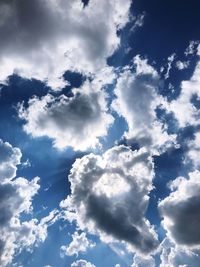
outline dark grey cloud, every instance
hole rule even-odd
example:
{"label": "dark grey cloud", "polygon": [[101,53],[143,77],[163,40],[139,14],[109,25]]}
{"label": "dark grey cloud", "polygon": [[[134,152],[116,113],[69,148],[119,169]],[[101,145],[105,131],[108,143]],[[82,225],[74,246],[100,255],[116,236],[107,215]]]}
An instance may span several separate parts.
{"label": "dark grey cloud", "polygon": [[190,248],[198,248],[200,245],[200,231],[199,227],[200,215],[200,174],[197,170],[189,174],[189,179],[182,178],[178,178],[172,182],[171,187],[173,191],[170,195],[159,203],[159,207],[161,214],[163,217],[163,223],[164,227],[167,231],[169,236],[176,244]]}

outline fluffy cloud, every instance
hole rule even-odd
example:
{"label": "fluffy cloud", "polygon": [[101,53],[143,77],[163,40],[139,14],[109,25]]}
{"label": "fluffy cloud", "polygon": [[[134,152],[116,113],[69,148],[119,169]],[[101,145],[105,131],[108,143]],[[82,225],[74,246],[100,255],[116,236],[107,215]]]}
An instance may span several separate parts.
{"label": "fluffy cloud", "polygon": [[90,154],[79,159],[74,163],[69,176],[69,180],[71,184],[71,195],[66,200],[61,202],[61,207],[66,210],[65,217],[69,220],[76,221],[78,228],[89,231],[90,233],[99,235],[104,242],[115,242],[120,241],[126,244],[131,251],[137,250],[141,253],[149,253],[157,247],[157,237],[149,222],[145,217],[145,213],[147,208],[149,199],[148,195],[152,187],[152,179],[154,175],[153,166],[151,159],[145,148],[138,151],[133,151],[129,148],[124,146],[117,146],[107,151],[101,156]]}
{"label": "fluffy cloud", "polygon": [[180,60],[176,62],[176,67],[180,70],[181,70],[185,69],[189,67],[189,63],[191,62],[187,61],[180,61]]}
{"label": "fluffy cloud", "polygon": [[106,58],[112,54],[119,44],[120,40],[117,34],[117,30],[123,27],[127,22],[129,18],[128,14],[131,2],[130,0],[104,0],[100,1],[96,0],[89,1],[89,4],[84,8],[82,1],[78,0],[71,1],[59,0],[52,1],[46,0],[42,1],[36,0],[25,0],[19,1],[3,0],[0,4],[0,36],[1,40],[0,49],[0,59],[1,63],[0,70],[0,81],[5,82],[6,78],[14,72],[25,78],[35,78],[43,81],[47,81],[48,85],[56,89],[63,86],[64,82],[62,76],[65,70],[71,69],[86,73],[94,73],[106,65]]}
{"label": "fluffy cloud", "polygon": [[46,136],[54,140],[54,146],[60,149],[71,146],[76,150],[85,150],[91,147],[96,147],[99,143],[99,137],[106,136],[109,125],[113,122],[113,117],[108,112],[106,99],[107,95],[104,91],[99,89],[97,79],[91,83],[87,81],[81,88],[73,90],[73,97],[68,97],[64,95],[54,97],[49,94],[40,99],[36,97],[30,99],[28,108],[27,109],[21,105],[19,109],[19,116],[26,121],[23,129],[34,137]]}
{"label": "fluffy cloud", "polygon": [[167,109],[169,112],[173,112],[178,122],[180,127],[185,127],[189,125],[191,125],[195,126],[200,124],[199,116],[200,114],[198,107],[196,107],[193,101],[195,97],[198,101],[200,97],[200,60],[197,64],[193,74],[190,80],[184,81],[182,81],[181,86],[181,90],[180,94],[177,99],[176,99],[172,101],[167,105]]}
{"label": "fluffy cloud", "polygon": [[153,257],[149,256],[150,257],[142,257],[138,255],[135,255],[134,258],[133,265],[132,263],[131,267],[153,267],[157,266],[155,265],[155,261]]}
{"label": "fluffy cloud", "polygon": [[95,265],[90,262],[89,262],[85,260],[80,259],[82,260],[78,260],[72,263],[71,266],[72,267],[95,267]]}
{"label": "fluffy cloud", "polygon": [[198,249],[200,246],[200,230],[199,226],[200,216],[200,171],[195,171],[189,174],[189,179],[181,177],[178,178],[173,181],[170,186],[172,191],[171,194],[159,203],[159,207],[161,214],[163,218],[163,225],[167,232],[168,237],[180,246],[185,247],[189,249]]}
{"label": "fluffy cloud", "polygon": [[95,245],[95,243],[87,239],[89,238],[86,237],[86,233],[82,232],[80,235],[78,232],[74,232],[76,233],[72,234],[72,242],[67,246],[62,246],[61,249],[61,256],[68,255],[66,256],[71,256],[75,254],[78,255],[79,252],[86,252],[88,248],[93,248]]}
{"label": "fluffy cloud", "polygon": [[14,148],[8,143],[0,140],[0,177],[1,175],[0,184],[0,265],[5,266],[12,261],[13,257],[16,252],[20,252],[24,248],[30,248],[32,245],[44,240],[46,237],[47,227],[51,218],[44,218],[39,222],[35,219],[28,221],[20,221],[20,215],[23,213],[29,213],[32,209],[32,199],[38,191],[40,187],[38,183],[40,178],[36,177],[30,181],[22,177],[16,178],[17,165],[20,164],[21,154],[20,150],[18,148]]}
{"label": "fluffy cloud", "polygon": [[200,165],[200,146],[199,148],[200,140],[200,132],[196,132],[194,135],[194,139],[189,141],[187,145],[188,145],[187,160],[188,158],[191,162],[193,166],[193,167],[198,169],[198,168]]}
{"label": "fluffy cloud", "polygon": [[199,265],[199,255],[200,251],[196,250],[193,251],[185,249],[186,248],[181,248],[177,246],[172,242],[169,239],[165,238],[161,245],[162,249],[162,252],[160,257],[161,261],[160,267],[198,267]]}
{"label": "fluffy cloud", "polygon": [[175,142],[175,136],[171,135],[172,136],[167,135],[166,126],[157,120],[156,112],[156,108],[163,103],[164,99],[157,94],[157,90],[159,83],[159,76],[155,69],[148,64],[147,60],[144,60],[137,56],[134,59],[136,70],[133,74],[129,69],[125,69],[120,76],[117,82],[115,90],[116,99],[114,100],[112,105],[114,109],[119,115],[124,117],[128,124],[129,129],[125,136],[131,141],[138,142],[141,146],[145,146],[152,150],[158,150],[167,146],[172,142]]}

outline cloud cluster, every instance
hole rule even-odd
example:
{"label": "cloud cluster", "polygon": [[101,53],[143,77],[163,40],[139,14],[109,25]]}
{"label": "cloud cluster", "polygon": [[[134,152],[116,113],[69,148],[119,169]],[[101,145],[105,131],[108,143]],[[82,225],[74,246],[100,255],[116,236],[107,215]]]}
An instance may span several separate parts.
{"label": "cloud cluster", "polygon": [[154,258],[150,256],[146,257],[142,257],[138,255],[135,254],[133,262],[134,263],[130,266],[133,267],[155,267],[155,262]]}
{"label": "cloud cluster", "polygon": [[191,267],[198,267],[199,265],[199,255],[200,251],[198,250],[194,250],[192,251],[185,248],[180,248],[182,247],[177,246],[171,241],[167,238],[165,238],[161,245],[162,251],[160,258],[161,262],[160,267]]}
{"label": "cloud cluster", "polygon": [[133,151],[129,148],[124,146],[116,146],[106,152],[101,156],[90,154],[76,160],[72,168],[69,176],[69,180],[71,184],[71,195],[65,200],[61,202],[61,207],[66,211],[65,216],[67,220],[75,221],[80,229],[89,231],[90,233],[99,235],[104,242],[115,242],[120,241],[126,244],[131,251],[138,251],[141,253],[149,253],[157,248],[157,237],[152,227],[149,222],[145,217],[145,213],[147,208],[149,199],[148,195],[152,187],[152,179],[154,175],[153,166],[151,159],[145,148],[138,151]]}
{"label": "cloud cluster", "polygon": [[[174,100],[169,103],[167,103],[166,108],[169,112],[173,112],[174,115],[178,122],[180,128],[181,127],[185,127],[189,125],[196,126],[200,124],[199,116],[200,116],[199,108],[195,105],[195,99],[198,101],[200,98],[200,89],[199,91],[200,85],[200,61],[198,61],[193,74],[190,80],[182,81],[181,86],[181,91],[177,99]],[[198,57],[200,54],[197,54]]]}
{"label": "cloud cluster", "polygon": [[198,169],[200,165],[200,146],[199,148],[200,140],[200,132],[198,131],[199,132],[195,132],[194,137],[194,139],[189,141],[188,143],[188,147],[187,158],[192,163],[193,167]]}
{"label": "cloud cluster", "polygon": [[72,267],[95,267],[95,265],[90,262],[89,262],[85,260],[80,259],[82,260],[78,260],[72,263],[71,266]]}
{"label": "cloud cluster", "polygon": [[64,72],[68,69],[88,73],[95,73],[106,65],[106,58],[112,54],[121,42],[116,32],[123,27],[129,21],[129,11],[131,0],[104,0],[100,1],[96,0],[89,1],[89,4],[85,8],[81,0],[58,0],[52,1],[46,0],[42,1],[36,0],[23,0],[19,1],[3,0],[0,4],[0,37],[1,41],[0,46],[0,59],[1,63],[0,70],[0,81],[5,82],[8,76],[14,73],[26,78],[33,78],[45,81],[54,89],[62,87],[65,83],[62,77]]}
{"label": "cloud cluster", "polygon": [[95,245],[95,243],[87,239],[86,233],[82,232],[80,235],[78,232],[74,232],[76,233],[72,234],[72,239],[71,243],[67,246],[62,246],[61,249],[61,256],[68,255],[66,256],[78,255],[79,252],[86,252],[88,248],[93,248]]}
{"label": "cloud cluster", "polygon": [[25,108],[22,103],[19,108],[19,114],[20,118],[24,119],[26,123],[24,126],[24,130],[29,134],[30,134],[34,137],[46,136],[53,139],[54,145],[59,149],[63,149],[67,147],[71,147],[75,150],[85,150],[91,147],[93,148],[99,145],[99,138],[106,135],[108,128],[112,123],[114,119],[113,119],[112,115],[108,114],[107,102],[106,100],[107,96],[105,92],[98,87],[98,81],[92,82],[86,81],[80,89],[73,89],[73,96],[69,97],[62,95],[55,97],[49,94],[41,98],[35,97],[29,100],[28,108]]}
{"label": "cloud cluster", "polygon": [[5,266],[12,261],[13,257],[16,252],[20,252],[24,248],[31,248],[32,245],[45,240],[47,233],[47,227],[52,218],[48,217],[44,218],[39,222],[35,219],[31,219],[30,221],[21,221],[20,217],[22,213],[29,213],[32,209],[32,199],[37,193],[40,187],[38,183],[40,178],[36,177],[30,181],[22,177],[16,178],[17,165],[20,164],[20,160],[22,155],[19,149],[13,147],[8,143],[0,140],[0,211],[0,265]]}
{"label": "cloud cluster", "polygon": [[171,183],[170,187],[172,191],[170,195],[160,202],[158,207],[159,207],[161,214],[163,218],[163,225],[167,232],[168,237],[180,246],[185,247],[189,249],[198,249],[200,246],[200,230],[199,226],[200,216],[200,171],[196,171],[189,173],[189,179],[179,177],[172,182]]}
{"label": "cloud cluster", "polygon": [[125,136],[131,142],[137,142],[140,146],[144,146],[151,150],[155,151],[162,150],[170,144],[175,142],[175,135],[167,135],[167,130],[165,125],[158,121],[156,113],[156,108],[160,106],[164,101],[164,100],[157,92],[160,81],[159,80],[159,76],[157,72],[153,67],[149,65],[146,59],[141,59],[138,55],[134,59],[135,69],[136,67],[135,73],[128,69],[125,69],[120,76],[117,82],[115,90],[116,99],[114,100],[112,105],[115,111],[127,121],[128,127],[128,131]]}

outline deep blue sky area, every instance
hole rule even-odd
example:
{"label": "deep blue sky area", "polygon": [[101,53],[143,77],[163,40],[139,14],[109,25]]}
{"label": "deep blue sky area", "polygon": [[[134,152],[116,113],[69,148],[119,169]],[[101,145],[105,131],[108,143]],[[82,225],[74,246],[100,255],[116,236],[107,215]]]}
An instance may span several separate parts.
{"label": "deep blue sky area", "polygon": [[[200,0],[114,0],[103,0],[49,1],[29,0],[15,1],[0,1],[0,60],[0,156],[0,222],[0,266],[5,267],[174,267],[182,266],[199,267],[196,257],[200,257],[200,234],[199,230],[200,218],[199,194],[200,190],[200,150],[199,146],[200,134]],[[39,188],[32,184],[34,177],[39,177]]]}

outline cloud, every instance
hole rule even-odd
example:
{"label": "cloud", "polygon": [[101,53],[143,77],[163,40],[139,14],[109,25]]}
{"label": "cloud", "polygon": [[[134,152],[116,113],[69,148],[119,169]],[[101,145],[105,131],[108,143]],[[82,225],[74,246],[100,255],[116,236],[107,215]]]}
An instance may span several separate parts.
{"label": "cloud", "polygon": [[72,267],[95,267],[95,265],[90,262],[89,262],[85,260],[80,259],[82,260],[78,260],[72,263],[71,266]]}
{"label": "cloud", "polygon": [[171,69],[176,56],[176,55],[174,52],[173,54],[169,56],[167,60],[168,60],[166,71],[165,76],[164,74],[165,79],[168,79],[170,74],[170,71]]}
{"label": "cloud", "polygon": [[198,107],[195,106],[193,99],[196,97],[198,101],[200,97],[200,90],[199,92],[200,82],[200,61],[198,61],[196,67],[192,76],[190,79],[186,81],[182,81],[181,86],[181,90],[180,94],[177,99],[174,100],[169,103],[166,107],[166,108],[169,112],[173,112],[178,122],[180,128],[181,127],[185,127],[190,125],[195,126],[199,124],[200,124],[199,116],[200,114]]}
{"label": "cloud", "polygon": [[30,181],[21,177],[16,178],[17,165],[19,165],[22,154],[20,150],[11,146],[8,142],[4,142],[0,139],[0,177],[1,175],[0,184],[0,265],[5,266],[10,263],[11,263],[16,252],[20,252],[23,248],[29,249],[40,242],[45,240],[47,233],[47,229],[49,222],[48,218],[43,218],[40,222],[36,219],[32,219],[28,221],[21,221],[20,216],[25,213],[30,213],[32,210],[32,199],[37,193],[40,187],[39,184],[39,178],[36,177]]}
{"label": "cloud", "polygon": [[199,46],[197,45],[199,45],[199,41],[191,41],[185,52],[185,54],[186,56],[195,54],[198,50]]}
{"label": "cloud", "polygon": [[71,173],[68,178],[71,184],[71,195],[65,200],[60,203],[61,207],[65,212],[65,218],[71,221],[75,220],[79,229],[89,231],[89,233],[99,235],[104,242],[121,242],[126,244],[131,251],[137,250],[141,253],[149,253],[155,249],[158,243],[156,234],[149,222],[145,217],[145,213],[147,208],[149,199],[148,195],[152,188],[152,180],[154,175],[153,164],[149,155],[145,149],[141,149],[138,151],[133,151],[129,148],[124,146],[116,146],[106,152],[101,156],[90,154],[76,160],[71,170]]}
{"label": "cloud", "polygon": [[178,245],[190,249],[196,249],[200,248],[200,230],[199,226],[200,216],[200,171],[195,171],[190,173],[189,174],[189,178],[179,177],[172,182],[171,183],[170,187],[172,191],[171,194],[159,203],[159,209],[163,218],[162,223],[167,232],[167,236],[172,240]]}
{"label": "cloud", "polygon": [[125,26],[129,19],[130,0],[103,0],[99,2],[98,0],[89,1],[89,4],[85,8],[81,0],[68,1],[60,0],[51,1],[47,0],[42,1],[36,0],[25,0],[19,1],[3,0],[0,4],[0,37],[1,41],[0,48],[0,59],[1,63],[0,70],[0,81],[5,82],[8,76],[15,73],[25,78],[33,78],[46,81],[48,85],[55,89],[62,87],[66,84],[62,78],[63,74],[66,70],[74,70],[86,73],[95,73],[106,65],[106,58],[112,54],[120,44],[120,39],[117,34],[117,31]]}
{"label": "cloud", "polygon": [[190,161],[191,164],[192,162],[193,167],[198,169],[200,165],[200,150],[199,146],[200,140],[200,132],[198,131],[199,132],[195,132],[194,137],[194,138],[195,139],[188,141],[187,145],[188,147],[188,151],[186,155],[186,159]]}
{"label": "cloud", "polygon": [[182,70],[188,68],[190,63],[189,61],[180,61],[180,60],[176,62],[176,65],[177,69]]}
{"label": "cloud", "polygon": [[72,239],[71,243],[67,246],[62,246],[61,249],[61,255],[62,257],[66,255],[69,256],[71,256],[75,254],[78,256],[78,253],[81,252],[86,252],[88,248],[93,248],[96,244],[88,239],[86,236],[86,233],[82,232],[80,235],[78,232],[74,232],[76,233],[72,234]]}
{"label": "cloud", "polygon": [[165,238],[161,245],[162,251],[162,252],[160,257],[161,261],[160,267],[198,267],[199,265],[199,255],[200,251],[196,250],[193,251],[185,249],[186,248],[181,248],[177,246],[172,242],[169,239]]}
{"label": "cloud", "polygon": [[112,106],[115,111],[127,121],[128,127],[128,132],[124,135],[130,142],[137,142],[141,146],[145,146],[156,153],[160,150],[164,149],[170,144],[175,142],[175,135],[168,135],[167,132],[166,126],[159,122],[156,115],[156,108],[162,104],[164,100],[157,92],[158,87],[160,82],[158,73],[153,67],[149,65],[146,59],[141,59],[138,55],[133,59],[136,66],[135,74],[130,69],[125,69],[117,80],[117,84],[115,90],[116,99],[113,101]]}
{"label": "cloud", "polygon": [[108,112],[107,103],[106,99],[107,95],[104,91],[99,89],[98,85],[98,81],[95,80],[92,84],[88,80],[80,89],[73,89],[73,97],[68,97],[64,95],[61,95],[57,97],[49,94],[41,98],[35,97],[29,100],[28,108],[25,108],[22,103],[19,107],[19,117],[25,120],[24,130],[29,134],[30,134],[34,137],[46,136],[52,139],[55,147],[59,149],[63,149],[67,147],[71,147],[75,150],[85,150],[91,147],[93,148],[99,145],[99,138],[106,135],[109,127],[113,122],[113,117]]}
{"label": "cloud", "polygon": [[132,263],[131,267],[153,267],[157,266],[155,265],[155,261],[153,257],[150,256],[146,257],[142,257],[138,255],[135,254],[133,264]]}

